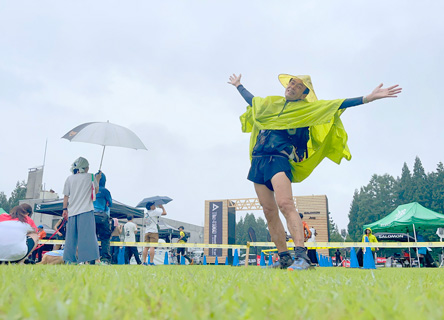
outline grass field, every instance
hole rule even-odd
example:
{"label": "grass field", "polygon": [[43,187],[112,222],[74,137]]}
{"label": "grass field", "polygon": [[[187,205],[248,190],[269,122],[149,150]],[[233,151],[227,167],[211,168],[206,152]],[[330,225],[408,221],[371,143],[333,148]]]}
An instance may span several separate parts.
{"label": "grass field", "polygon": [[0,285],[0,319],[226,319],[343,319],[347,317],[353,319],[442,319],[444,315],[444,269],[405,269],[395,268],[372,271],[340,268],[318,268],[314,271],[294,272],[283,270],[267,270],[256,267],[203,266],[159,266],[153,267],[131,266],[64,266],[2,265]]}

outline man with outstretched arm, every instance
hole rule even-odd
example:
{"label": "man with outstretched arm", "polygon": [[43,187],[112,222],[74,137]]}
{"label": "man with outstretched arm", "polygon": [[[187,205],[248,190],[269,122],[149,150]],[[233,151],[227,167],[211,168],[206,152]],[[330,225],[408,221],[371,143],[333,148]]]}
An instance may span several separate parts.
{"label": "man with outstretched arm", "polygon": [[[279,75],[279,80],[285,88],[285,96],[255,97],[241,85],[241,75],[232,74],[228,83],[236,87],[248,104],[247,111],[241,116],[242,132],[251,132],[250,148],[251,167],[247,178],[254,183],[255,190],[267,221],[271,237],[279,252],[279,261],[272,266],[292,270],[305,270],[311,267],[304,245],[304,232],[301,219],[294,204],[291,185],[292,182],[300,182],[307,178],[318,164],[326,157],[339,164],[342,158],[352,159],[347,146],[347,135],[340,119],[340,115],[347,108],[389,97],[395,97],[403,90],[396,85],[385,89],[381,84],[369,95],[352,99],[318,100],[313,89],[310,76],[295,76],[284,74]],[[287,249],[285,230],[279,215],[279,209],[284,216],[295,245],[295,261],[291,257]]]}
{"label": "man with outstretched arm", "polygon": [[[147,212],[145,214],[145,223],[146,221],[145,230],[145,242],[151,242],[158,243],[159,239],[158,225],[160,216],[166,215],[167,213],[164,207],[160,203],[156,208],[155,202],[148,202],[146,205]],[[145,262],[148,254],[148,247],[144,247],[142,254],[142,263],[145,265],[149,265],[154,266],[155,247],[150,247],[149,249],[150,259],[149,263]]]}

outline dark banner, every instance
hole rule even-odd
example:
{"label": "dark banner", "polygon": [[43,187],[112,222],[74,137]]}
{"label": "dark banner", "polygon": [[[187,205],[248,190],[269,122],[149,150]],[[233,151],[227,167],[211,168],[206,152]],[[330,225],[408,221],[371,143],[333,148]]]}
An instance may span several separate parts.
{"label": "dark banner", "polygon": [[[210,210],[209,235],[209,244],[222,244],[222,234],[223,228],[222,224],[223,208],[223,202],[209,202],[210,207],[209,210]],[[216,248],[209,248],[209,256],[222,256],[222,249]]]}

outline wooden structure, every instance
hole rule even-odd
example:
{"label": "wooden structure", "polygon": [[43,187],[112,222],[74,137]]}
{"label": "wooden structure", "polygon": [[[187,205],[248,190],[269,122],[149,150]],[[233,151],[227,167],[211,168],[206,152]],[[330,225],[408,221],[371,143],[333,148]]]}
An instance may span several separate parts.
{"label": "wooden structure", "polygon": [[[235,225],[236,221],[235,217],[236,211],[248,211],[263,210],[257,198],[241,198],[239,199],[213,200],[207,200],[205,203],[205,212],[204,243],[234,244],[235,240]],[[295,196],[293,197],[297,210],[304,215],[303,220],[306,221],[309,227],[313,227],[317,230],[316,242],[329,242],[329,232],[328,228],[329,224],[328,203],[328,198],[324,195],[313,195],[311,196]],[[226,249],[205,249],[208,263],[214,263],[217,254],[219,263],[224,263],[227,255],[231,258],[231,253]],[[327,255],[329,250],[323,249],[317,251],[321,254]]]}
{"label": "wooden structure", "polygon": [[[205,200],[205,215],[204,238],[204,243],[209,244],[235,244],[235,239],[236,211],[231,201],[226,199],[227,200]],[[217,255],[218,259],[218,263],[223,265],[227,256],[231,264],[233,255],[230,249],[210,249],[206,248],[204,250],[208,263],[214,263]]]}

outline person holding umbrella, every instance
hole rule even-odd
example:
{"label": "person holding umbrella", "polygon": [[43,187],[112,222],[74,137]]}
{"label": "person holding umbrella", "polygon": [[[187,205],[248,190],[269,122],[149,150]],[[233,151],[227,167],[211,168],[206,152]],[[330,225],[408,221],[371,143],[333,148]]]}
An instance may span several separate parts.
{"label": "person holding umbrella", "polygon": [[101,172],[95,175],[88,173],[89,165],[87,159],[80,157],[74,161],[71,167],[72,174],[66,179],[63,192],[64,196],[63,205],[63,218],[68,219],[67,230],[63,258],[65,262],[75,264],[81,262],[85,262],[100,259],[99,250],[96,233],[93,202],[99,189],[99,183],[101,176]]}
{"label": "person holding umbrella", "polygon": [[[159,204],[157,208],[156,207],[155,202],[148,202],[146,205],[146,209],[148,210],[145,214],[146,223],[145,228],[145,242],[157,243],[159,239],[158,228],[159,217],[168,214],[162,204]],[[149,265],[154,265],[154,261],[155,247],[150,247],[150,260]],[[148,247],[143,248],[142,261],[145,266],[146,264],[146,260],[148,252]]]}

